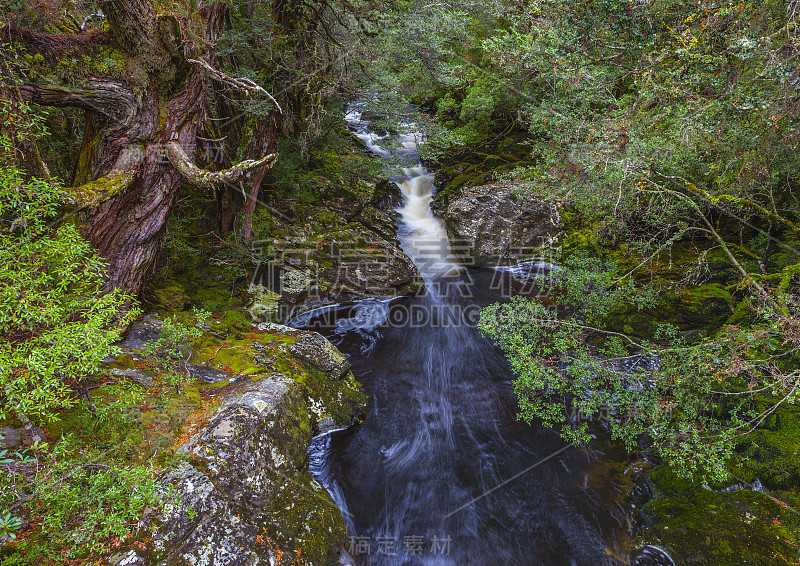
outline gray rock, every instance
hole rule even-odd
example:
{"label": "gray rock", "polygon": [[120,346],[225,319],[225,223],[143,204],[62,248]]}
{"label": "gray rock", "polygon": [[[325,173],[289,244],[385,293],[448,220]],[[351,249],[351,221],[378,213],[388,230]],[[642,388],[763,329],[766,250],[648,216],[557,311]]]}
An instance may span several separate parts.
{"label": "gray rock", "polygon": [[0,449],[11,449],[16,447],[22,442],[22,438],[19,432],[15,428],[5,426],[0,428]]}
{"label": "gray rock", "polygon": [[[151,511],[147,520],[158,528],[154,533],[143,531],[147,538],[146,544],[136,546],[136,556],[145,556],[141,566],[170,566],[187,564],[209,566],[265,566],[279,563],[273,548],[302,550],[303,560],[296,562],[305,566],[333,566],[338,563],[338,550],[346,541],[344,523],[332,510],[334,505],[324,492],[318,492],[308,470],[307,448],[311,440],[311,425],[302,385],[279,374],[239,384],[225,399],[206,425],[179,450],[188,457],[159,479],[169,506],[157,516]],[[132,554],[120,553],[119,559],[134,558]],[[313,531],[309,525],[319,525]]]}
{"label": "gray rock", "polygon": [[[253,361],[257,364],[263,367],[271,366],[277,360],[277,355],[272,350],[267,348],[267,345],[258,341],[253,341],[250,345],[250,347],[253,352]],[[267,344],[275,344],[275,341],[271,340]]]}
{"label": "gray rock", "polygon": [[120,344],[123,349],[129,351],[138,351],[146,344],[157,340],[160,336],[163,326],[162,321],[153,315],[147,314],[142,319],[131,324],[128,334]]}
{"label": "gray rock", "polygon": [[108,561],[110,566],[144,566],[147,564],[146,559],[141,556],[131,549],[129,552],[121,552],[114,555]]}
{"label": "gray rock", "polygon": [[117,377],[123,377],[131,380],[147,388],[151,388],[155,386],[155,381],[152,376],[140,370],[134,369],[126,369],[112,368],[109,373]]}
{"label": "gray rock", "polygon": [[450,202],[445,216],[455,249],[466,248],[477,265],[495,265],[528,256],[547,245],[560,230],[560,218],[556,209],[552,204],[532,196],[521,197],[516,194],[512,187],[497,185],[485,185],[465,188],[460,197]]}
{"label": "gray rock", "polygon": [[208,366],[186,363],[185,366],[190,375],[196,378],[198,378],[208,383],[230,380],[234,375],[234,374]]}
{"label": "gray rock", "polygon": [[253,301],[246,310],[254,323],[272,320],[287,320],[317,307],[370,298],[385,299],[414,293],[424,289],[424,282],[416,266],[402,250],[396,235],[395,223],[391,214],[363,204],[357,216],[325,231],[324,226],[317,226],[322,230],[312,240],[304,241],[306,235],[301,232],[282,241],[275,242],[275,260],[265,261],[253,275],[250,288]]}
{"label": "gray rock", "polygon": [[311,332],[302,336],[290,346],[290,350],[293,354],[323,371],[339,379],[350,370],[350,363],[347,359],[336,347],[320,334],[315,332]]}
{"label": "gray rock", "polygon": [[297,332],[297,329],[291,327],[276,323],[270,322],[262,322],[257,325],[257,329],[260,331],[276,332],[281,333],[292,333]]}
{"label": "gray rock", "polygon": [[150,552],[153,564],[201,564],[225,566],[262,564],[269,562],[259,560],[254,551],[258,529],[234,514],[224,497],[215,487],[209,478],[189,463],[182,462],[177,467],[161,478],[163,485],[179,496],[176,502],[161,519],[162,525],[155,537]]}

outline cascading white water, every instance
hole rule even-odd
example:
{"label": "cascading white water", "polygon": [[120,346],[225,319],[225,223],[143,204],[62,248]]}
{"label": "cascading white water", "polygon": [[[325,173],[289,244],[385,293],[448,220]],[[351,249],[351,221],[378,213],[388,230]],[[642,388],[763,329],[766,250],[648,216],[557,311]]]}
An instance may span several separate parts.
{"label": "cascading white water", "polygon": [[398,209],[401,216],[402,226],[398,233],[402,248],[418,268],[427,283],[440,278],[461,273],[462,267],[452,253],[448,236],[443,221],[434,216],[431,207],[434,185],[434,175],[422,166],[405,169],[407,177],[396,182],[404,197],[403,206]]}
{"label": "cascading white water", "polygon": [[[404,197],[403,204],[398,210],[401,217],[401,225],[398,234],[402,249],[418,268],[425,281],[429,284],[438,279],[462,273],[463,268],[452,253],[444,222],[433,214],[431,206],[434,190],[434,175],[419,163],[419,147],[424,137],[421,133],[413,131],[414,124],[401,125],[407,132],[393,137],[393,142],[400,145],[393,151],[399,158],[416,165],[403,169],[404,176],[394,181],[400,189]],[[373,154],[383,157],[389,157],[392,153],[377,143],[391,136],[378,136],[368,128],[369,123],[363,120],[361,112],[353,108],[346,114],[345,119],[355,134]]]}

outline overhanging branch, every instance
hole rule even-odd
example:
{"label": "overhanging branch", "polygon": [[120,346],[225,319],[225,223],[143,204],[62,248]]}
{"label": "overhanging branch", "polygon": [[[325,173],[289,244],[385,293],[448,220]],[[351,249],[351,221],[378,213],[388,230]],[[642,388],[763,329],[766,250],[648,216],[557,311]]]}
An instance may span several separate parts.
{"label": "overhanging branch", "polygon": [[223,184],[234,183],[253,170],[263,167],[271,167],[277,158],[277,154],[270,154],[258,160],[245,160],[228,169],[216,172],[200,169],[189,157],[177,141],[172,141],[167,144],[167,155],[171,163],[183,176],[191,184],[207,188],[215,188]]}
{"label": "overhanging branch", "polygon": [[135,94],[128,86],[119,81],[100,79],[89,79],[81,85],[76,87],[57,85],[40,85],[29,83],[20,86],[19,90],[23,98],[30,101],[44,106],[65,107],[78,107],[93,113],[108,123],[121,126],[130,125],[135,119],[138,106]]}

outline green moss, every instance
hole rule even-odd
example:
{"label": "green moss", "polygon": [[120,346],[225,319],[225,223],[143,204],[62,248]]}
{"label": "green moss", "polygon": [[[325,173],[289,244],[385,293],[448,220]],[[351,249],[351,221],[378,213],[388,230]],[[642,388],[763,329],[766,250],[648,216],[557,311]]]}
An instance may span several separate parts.
{"label": "green moss", "polygon": [[271,525],[267,527],[263,537],[264,545],[285,554],[290,559],[299,556],[305,564],[311,564],[323,566],[336,566],[338,562],[339,549],[346,544],[345,529],[341,513],[329,498],[323,487],[313,480],[306,470],[296,474],[291,482],[286,482],[281,491],[275,498],[272,513],[280,519],[280,530]]}
{"label": "green moss", "polygon": [[577,230],[566,235],[562,242],[562,260],[574,255],[586,257],[601,257],[603,254],[603,250],[596,233],[589,229]]}
{"label": "green moss", "polygon": [[184,309],[191,302],[184,289],[174,283],[166,287],[153,290],[153,298],[150,304],[156,309],[169,312],[180,311]]}
{"label": "green moss", "polygon": [[735,306],[734,311],[726,321],[726,324],[738,326],[747,326],[755,320],[755,312],[751,307],[749,301],[745,300],[740,302]]}
{"label": "green moss", "polygon": [[[745,437],[737,447],[737,452],[744,457],[736,460],[734,472],[750,481],[754,481],[757,476],[768,488],[795,491],[800,491],[800,408],[796,405],[782,404],[773,414],[766,418],[756,431]],[[766,401],[760,401],[760,410],[767,409]]]}
{"label": "green moss", "polygon": [[662,466],[652,472],[650,478],[656,493],[656,498],[644,507],[643,512],[650,521],[646,531],[646,538],[666,547],[677,564],[686,565],[742,566],[758,564],[766,566],[791,563],[797,555],[797,530],[800,526],[800,516],[781,502],[765,494],[748,490],[719,493],[679,478],[666,467]]}
{"label": "green moss", "polygon": [[315,426],[327,418],[331,418],[337,426],[348,426],[359,420],[366,408],[366,397],[351,372],[342,378],[335,378],[323,372],[292,357],[282,357],[277,361],[275,367],[285,375],[289,376],[302,385],[309,405],[309,410],[313,418]]}
{"label": "green moss", "polygon": [[80,207],[93,207],[110,198],[127,188],[133,179],[129,173],[120,171],[116,171],[94,181],[75,187],[69,188],[68,191],[73,205]]}

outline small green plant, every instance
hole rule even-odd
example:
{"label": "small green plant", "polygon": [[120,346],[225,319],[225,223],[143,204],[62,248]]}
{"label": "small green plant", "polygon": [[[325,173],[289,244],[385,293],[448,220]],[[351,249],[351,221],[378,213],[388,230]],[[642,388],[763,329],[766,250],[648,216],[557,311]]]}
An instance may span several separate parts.
{"label": "small green plant", "polygon": [[181,359],[183,350],[189,341],[201,337],[203,326],[211,315],[210,311],[194,308],[192,312],[195,320],[193,324],[185,324],[179,321],[176,315],[164,319],[161,334],[157,340],[147,343],[142,352],[149,356],[159,356],[165,358]]}
{"label": "small green plant", "polygon": [[34,457],[27,455],[27,450],[18,451],[9,456],[9,452],[6,448],[0,451],[0,465],[12,464],[16,463],[27,464],[37,461]]}
{"label": "small green plant", "polygon": [[178,391],[185,379],[186,372],[181,363],[187,361],[191,351],[190,342],[202,336],[202,331],[211,313],[206,310],[196,308],[192,309],[193,322],[189,323],[181,322],[176,315],[163,320],[161,333],[158,339],[146,344],[142,350],[156,370],[160,372],[167,380]]}
{"label": "small green plant", "polygon": [[10,510],[0,514],[0,539],[4,538],[14,540],[16,539],[16,534],[21,528],[23,524],[21,519],[12,515]]}

